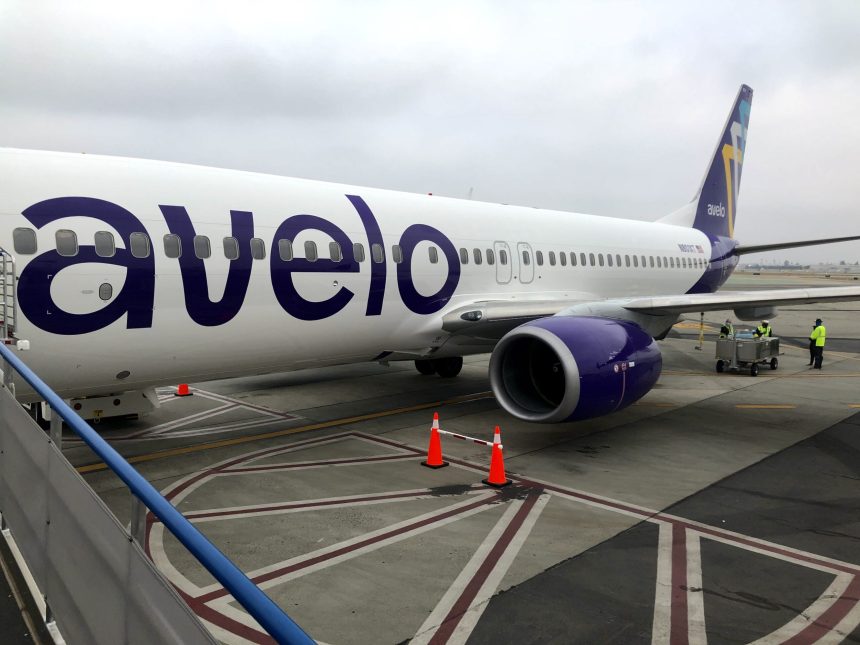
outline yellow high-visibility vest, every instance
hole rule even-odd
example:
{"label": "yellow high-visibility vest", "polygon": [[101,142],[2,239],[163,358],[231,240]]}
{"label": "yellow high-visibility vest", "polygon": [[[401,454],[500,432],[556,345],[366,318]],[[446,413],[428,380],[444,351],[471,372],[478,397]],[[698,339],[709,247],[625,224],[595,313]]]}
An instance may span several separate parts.
{"label": "yellow high-visibility vest", "polygon": [[826,334],[826,328],[822,325],[818,325],[813,331],[810,336],[810,340],[814,340],[816,346],[821,347],[825,346]]}

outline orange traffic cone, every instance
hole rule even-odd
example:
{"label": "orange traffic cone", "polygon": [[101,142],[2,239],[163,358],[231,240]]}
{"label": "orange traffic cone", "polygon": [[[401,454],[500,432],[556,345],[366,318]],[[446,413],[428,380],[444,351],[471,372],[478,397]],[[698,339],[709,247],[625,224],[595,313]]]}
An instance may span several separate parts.
{"label": "orange traffic cone", "polygon": [[448,462],[443,461],[442,454],[440,437],[438,432],[439,426],[438,413],[434,412],[433,421],[428,449],[427,460],[420,463],[424,466],[435,469],[441,468],[449,465]]}
{"label": "orange traffic cone", "polygon": [[511,480],[507,479],[504,468],[502,446],[500,436],[500,431],[499,426],[496,426],[492,448],[490,469],[488,478],[482,481],[486,484],[493,487],[502,487],[511,484]]}
{"label": "orange traffic cone", "polygon": [[178,385],[177,390],[174,395],[179,397],[190,396],[194,394],[190,392],[188,384],[183,383]]}

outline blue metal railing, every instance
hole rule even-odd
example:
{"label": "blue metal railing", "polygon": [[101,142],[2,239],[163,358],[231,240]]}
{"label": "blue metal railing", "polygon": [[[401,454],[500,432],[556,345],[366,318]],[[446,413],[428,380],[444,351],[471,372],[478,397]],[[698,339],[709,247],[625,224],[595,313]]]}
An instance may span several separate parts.
{"label": "blue metal railing", "polygon": [[277,605],[246,576],[238,567],[219,550],[117,452],[4,344],[0,343],[0,355],[39,395],[128,487],[132,492],[236,599],[278,643],[311,644],[315,642]]}

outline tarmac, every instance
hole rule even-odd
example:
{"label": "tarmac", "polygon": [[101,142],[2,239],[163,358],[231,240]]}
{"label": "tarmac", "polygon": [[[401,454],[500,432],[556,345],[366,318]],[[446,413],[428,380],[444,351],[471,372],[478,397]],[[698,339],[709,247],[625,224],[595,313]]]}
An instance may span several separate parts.
{"label": "tarmac", "polygon": [[[627,410],[587,422],[544,426],[517,421],[498,408],[489,390],[486,356],[468,357],[458,379],[420,376],[410,364],[368,364],[196,384],[191,397],[175,397],[168,387],[160,392],[163,407],[141,421],[104,420],[99,431],[314,638],[325,643],[605,642],[616,643],[860,642],[860,326],[856,321],[860,302],[783,308],[772,323],[783,344],[778,370],[716,374],[713,341],[719,325],[731,312],[707,313],[704,345],[698,350],[699,318],[680,323],[661,344],[665,372],[652,392]],[[258,627],[156,521],[149,524],[146,547],[166,577],[184,592],[218,638],[227,643],[266,642]],[[423,468],[433,411],[438,411],[444,430],[488,441],[499,424],[509,485],[500,489],[485,486],[490,454],[486,445],[442,436],[446,469]],[[67,436],[63,451],[122,521],[129,520],[129,493],[82,446]],[[825,278],[734,275],[728,289],[834,285]],[[823,371],[809,371],[806,337],[820,315],[829,329]]]}

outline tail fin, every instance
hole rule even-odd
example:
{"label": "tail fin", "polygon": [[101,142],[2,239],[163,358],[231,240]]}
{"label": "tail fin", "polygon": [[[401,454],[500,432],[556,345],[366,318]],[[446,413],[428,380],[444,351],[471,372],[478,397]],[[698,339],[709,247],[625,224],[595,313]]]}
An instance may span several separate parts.
{"label": "tail fin", "polygon": [[663,222],[690,225],[708,235],[733,238],[737,204],[753,91],[749,86],[742,85],[739,91],[700,188],[690,204],[662,219]]}

